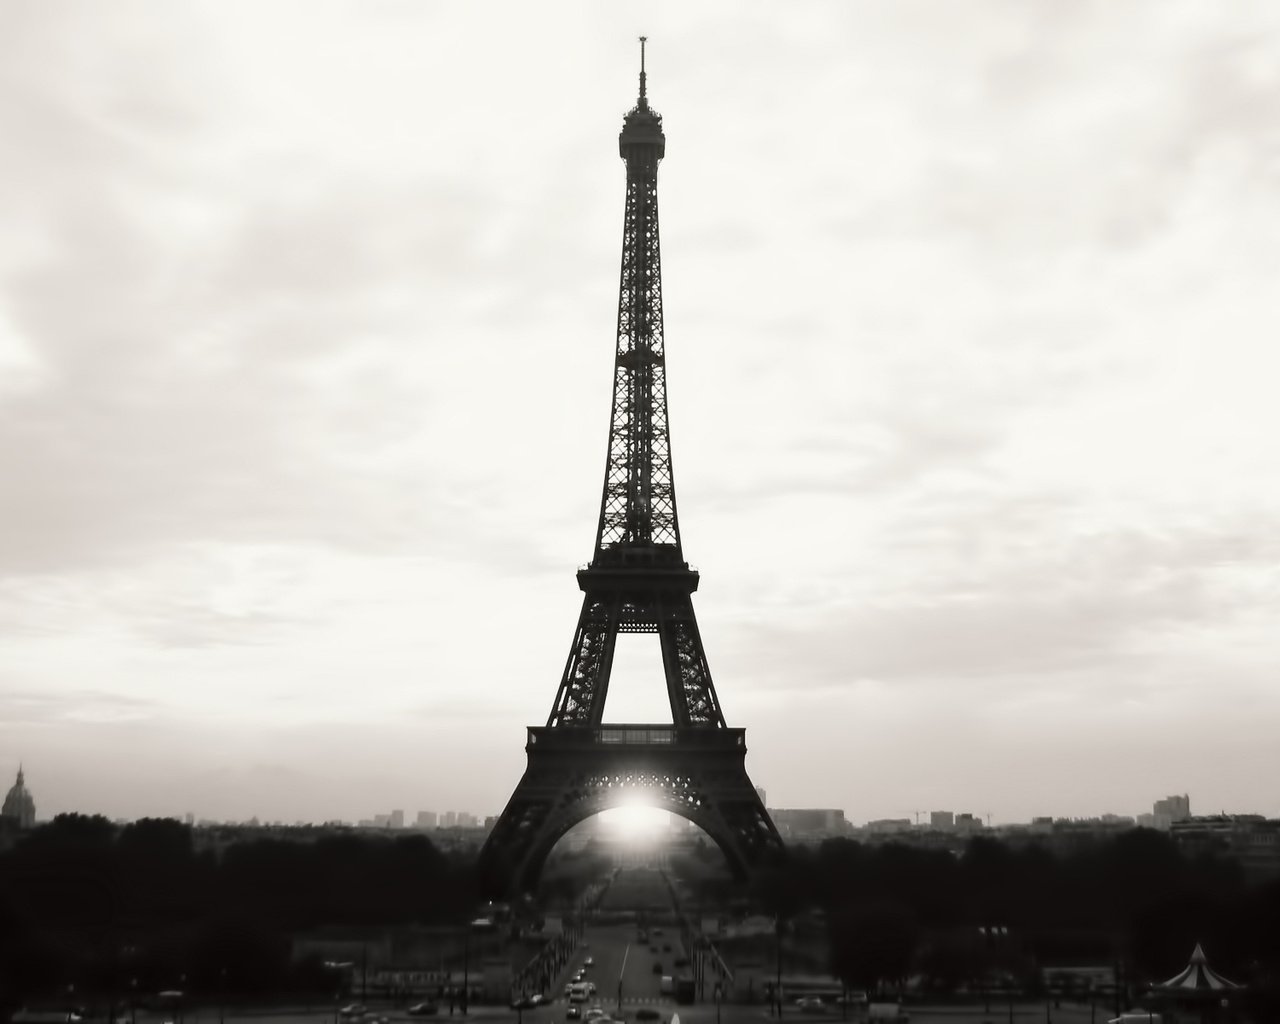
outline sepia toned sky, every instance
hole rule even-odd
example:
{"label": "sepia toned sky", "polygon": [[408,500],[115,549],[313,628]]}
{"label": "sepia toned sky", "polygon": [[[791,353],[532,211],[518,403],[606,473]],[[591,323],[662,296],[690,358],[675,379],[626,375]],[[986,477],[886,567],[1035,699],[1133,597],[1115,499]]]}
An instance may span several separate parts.
{"label": "sepia toned sky", "polygon": [[[1192,810],[1280,813],[1280,471],[1280,8],[1268,3],[870,3],[58,2],[16,0],[0,17],[0,790],[22,760],[41,818],[61,811],[295,820],[356,819],[395,808],[499,812],[523,770],[524,727],[546,721],[579,611],[574,571],[590,557],[605,458],[624,181],[615,138],[636,95],[637,35],[649,35],[649,95],[668,133],[660,190],[672,435],[685,553],[703,575],[695,606],[726,718],[748,730],[748,770],[774,807],[841,807],[855,821],[947,808],[1006,820],[1145,811],[1167,793],[1190,793]],[[655,637],[623,637],[606,719],[669,721]]]}

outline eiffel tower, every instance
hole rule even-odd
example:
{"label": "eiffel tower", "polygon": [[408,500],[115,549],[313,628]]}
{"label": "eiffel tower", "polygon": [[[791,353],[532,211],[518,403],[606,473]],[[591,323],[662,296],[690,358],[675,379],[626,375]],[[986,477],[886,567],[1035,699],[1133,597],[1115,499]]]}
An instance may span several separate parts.
{"label": "eiffel tower", "polygon": [[[684,816],[710,835],[740,878],[783,849],[782,842],[745,770],[745,730],[727,728],[714,687],[691,602],[700,575],[684,561],[678,525],[668,428],[656,171],[666,149],[661,117],[647,102],[642,36],[638,103],[626,116],[618,142],[627,177],[612,409],[604,485],[593,560],[576,574],[585,598],[557,696],[545,726],[528,728],[526,770],[481,852],[481,877],[492,893],[515,894],[532,889],[547,855],[563,834],[578,822],[639,794],[651,805]],[[672,718],[671,724],[602,724],[618,633],[657,633]]]}

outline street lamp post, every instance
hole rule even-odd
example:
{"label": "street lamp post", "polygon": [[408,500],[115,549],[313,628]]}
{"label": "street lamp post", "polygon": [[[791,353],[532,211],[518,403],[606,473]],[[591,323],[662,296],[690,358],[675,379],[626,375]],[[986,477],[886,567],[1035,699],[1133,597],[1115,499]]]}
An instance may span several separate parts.
{"label": "street lamp post", "polygon": [[774,996],[776,1001],[778,1018],[782,1018],[782,920],[780,916],[776,920],[776,975]]}
{"label": "street lamp post", "polygon": [[468,1011],[469,989],[469,937],[470,927],[469,922],[464,928],[464,960],[463,989],[460,1002],[460,1011],[463,1015],[467,1015]]}

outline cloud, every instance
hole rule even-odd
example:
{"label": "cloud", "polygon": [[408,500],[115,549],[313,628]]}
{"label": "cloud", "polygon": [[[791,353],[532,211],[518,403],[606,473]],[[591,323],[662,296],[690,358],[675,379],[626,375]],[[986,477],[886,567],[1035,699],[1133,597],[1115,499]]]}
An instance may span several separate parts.
{"label": "cloud", "polygon": [[[366,806],[386,780],[441,769],[440,749],[469,765],[467,801],[497,803],[518,774],[523,720],[541,721],[564,659],[579,599],[570,574],[591,549],[607,429],[623,179],[615,135],[635,88],[633,10],[602,8],[560,20],[510,4],[497,19],[462,6],[349,12],[281,1],[244,14],[225,5],[16,8],[0,47],[0,129],[12,143],[0,196],[0,481],[0,659],[21,714],[4,741],[65,759],[91,748],[114,794],[168,761],[211,808],[249,784],[284,808],[296,793],[335,786],[325,758],[344,752],[344,807]],[[1277,97],[1274,13],[1221,18],[1193,4],[1142,3],[1123,11],[993,3],[955,12],[908,2],[874,10],[819,4],[782,19],[768,5],[648,9],[652,91],[669,131],[661,184],[673,444],[687,553],[705,572],[698,610],[727,706],[745,708],[776,789],[801,791],[798,708],[821,710],[837,750],[845,716],[877,717],[886,734],[944,709],[995,742],[991,721],[1039,735],[1089,696],[1132,729],[1143,711],[1184,736],[1199,694],[1226,736],[1251,724],[1274,653],[1274,442]],[[474,716],[497,705],[509,736],[476,739]],[[48,775],[51,793],[71,807],[89,783]],[[267,766],[260,780],[219,773],[229,762]],[[64,720],[75,707],[104,720],[102,730]],[[1027,754],[1007,736],[988,756]],[[1171,773],[1181,759],[1151,745]]]}
{"label": "cloud", "polygon": [[156,702],[109,690],[73,690],[54,693],[6,688],[0,691],[0,716],[10,728],[26,725],[45,726],[52,722],[99,723],[145,721],[153,719],[160,708]]}

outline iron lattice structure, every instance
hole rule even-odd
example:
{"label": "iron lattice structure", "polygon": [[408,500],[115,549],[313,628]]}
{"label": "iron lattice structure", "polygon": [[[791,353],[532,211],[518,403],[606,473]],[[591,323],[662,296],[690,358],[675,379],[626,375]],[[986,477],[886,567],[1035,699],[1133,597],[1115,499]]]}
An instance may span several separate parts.
{"label": "iron lattice structure", "polygon": [[[556,841],[576,823],[641,791],[653,805],[691,819],[712,837],[740,876],[782,850],[782,843],[745,771],[745,730],[727,728],[709,670],[691,600],[700,578],[684,559],[680,540],[669,434],[657,190],[657,168],[666,151],[661,116],[648,105],[642,39],[639,99],[625,118],[618,144],[627,175],[611,416],[605,476],[593,560],[576,575],[585,599],[556,698],[545,726],[528,729],[528,768],[481,851],[482,869],[493,891],[518,892],[531,886]],[[673,722],[668,725],[604,725],[602,720],[618,633],[657,633]]]}

